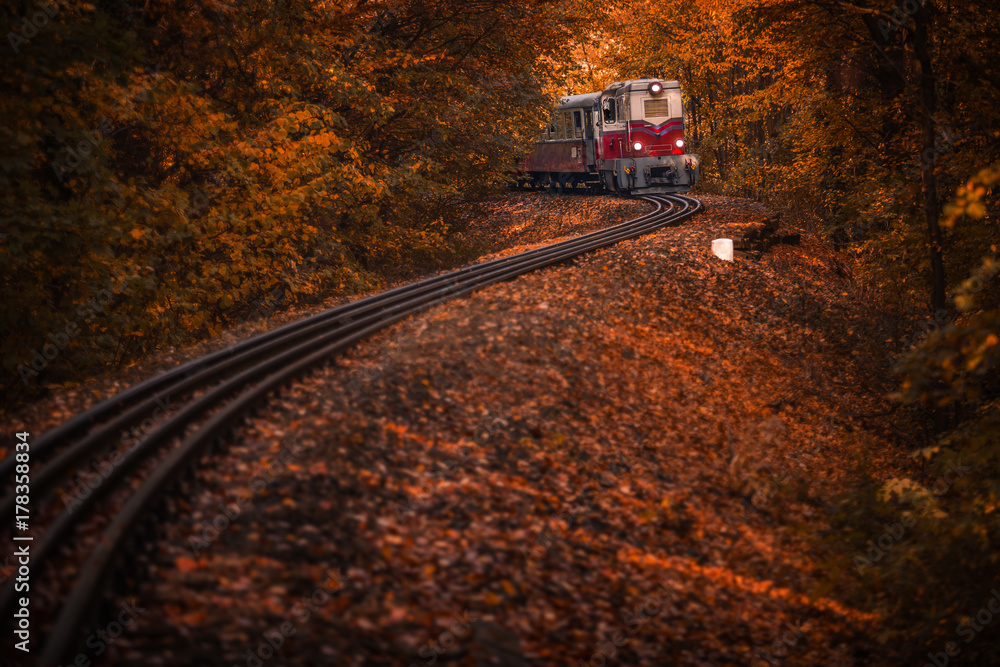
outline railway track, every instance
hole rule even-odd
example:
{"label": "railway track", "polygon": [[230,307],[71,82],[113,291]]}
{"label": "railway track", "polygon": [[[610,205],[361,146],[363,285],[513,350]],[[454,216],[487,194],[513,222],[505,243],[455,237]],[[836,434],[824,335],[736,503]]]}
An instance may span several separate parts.
{"label": "railway track", "polygon": [[[52,581],[53,589],[31,611],[33,638],[48,630],[39,650],[36,638],[31,643],[35,664],[46,667],[72,663],[90,629],[101,622],[106,593],[143,574],[123,565],[155,542],[156,526],[167,510],[166,502],[205,455],[272,393],[355,343],[407,317],[473,291],[684,220],[702,210],[698,200],[678,195],[656,195],[643,198],[655,205],[655,211],[618,225],[523,253],[478,264],[389,290],[290,324],[190,362],[138,384],[43,434],[31,444],[31,591],[37,591],[37,582]],[[74,471],[95,461],[103,461],[88,492],[67,502],[58,492],[66,488]],[[5,484],[0,513],[8,518],[14,515],[13,473],[16,464],[13,455],[0,463],[0,479]],[[11,620],[17,603],[13,575],[0,590],[0,614]],[[125,433],[148,421],[143,438],[124,453],[115,449]],[[156,425],[149,421],[166,404],[179,406]],[[50,575],[55,568],[77,574],[61,579]],[[13,643],[8,633],[0,654],[6,654]],[[95,520],[99,522],[99,536],[93,538]],[[0,536],[12,545],[9,531]]]}

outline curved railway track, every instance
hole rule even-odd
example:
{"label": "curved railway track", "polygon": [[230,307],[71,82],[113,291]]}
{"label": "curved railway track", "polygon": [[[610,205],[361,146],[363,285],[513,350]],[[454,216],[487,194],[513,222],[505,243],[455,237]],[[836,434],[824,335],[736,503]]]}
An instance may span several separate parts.
{"label": "curved railway track", "polygon": [[[37,640],[31,643],[38,665],[48,667],[72,660],[91,626],[100,623],[102,603],[109,583],[123,584],[125,576],[142,575],[115,565],[153,542],[157,524],[170,494],[183,484],[200,459],[275,391],[355,343],[407,317],[449,299],[682,221],[702,210],[698,200],[678,195],[656,195],[643,198],[655,205],[654,211],[631,221],[548,246],[478,264],[389,290],[306,318],[187,363],[138,384],[52,429],[32,443],[31,500],[32,505],[31,582],[44,581],[48,570],[58,564],[77,575],[57,598],[63,602],[41,612],[32,607],[33,637],[46,627],[50,629],[39,653]],[[106,466],[89,492],[68,503],[58,494],[79,467],[108,456],[128,431],[148,421],[166,401],[179,407],[161,423],[151,425],[141,440]],[[13,455],[0,463],[0,475],[5,491],[0,506],[2,516],[13,517],[15,498],[12,484],[15,463]],[[90,510],[105,500],[98,515],[108,515],[96,539],[80,537],[80,526],[96,516]],[[11,620],[15,603],[14,576],[0,590],[0,614]],[[64,554],[66,545],[73,545],[76,553]],[[14,642],[7,639],[3,652]]]}

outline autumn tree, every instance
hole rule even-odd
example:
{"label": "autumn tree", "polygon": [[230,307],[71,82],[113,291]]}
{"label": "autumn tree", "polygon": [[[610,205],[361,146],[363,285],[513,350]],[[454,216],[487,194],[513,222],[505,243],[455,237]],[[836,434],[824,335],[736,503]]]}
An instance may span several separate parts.
{"label": "autumn tree", "polygon": [[[921,531],[862,581],[871,603],[890,618],[891,640],[920,649],[946,640],[962,617],[979,609],[984,585],[996,572],[989,546],[998,538],[995,505],[999,453],[996,449],[998,298],[996,254],[1000,241],[995,215],[996,164],[1000,158],[999,20],[987,3],[902,3],[759,0],[725,3],[706,0],[676,6],[650,0],[637,0],[621,10],[621,24],[635,26],[605,63],[618,63],[622,77],[652,75],[679,79],[686,92],[690,146],[702,154],[710,190],[753,197],[799,215],[859,259],[860,279],[900,328],[885,348],[885,359],[899,358],[898,425],[911,433],[926,427],[927,441],[912,440],[927,467],[922,475],[892,482],[867,504],[851,499],[856,511],[844,532],[852,554],[863,548],[878,520],[898,517],[900,511],[917,511],[927,522]],[[976,462],[976,477],[964,477],[939,498],[933,490],[934,479],[956,460]],[[998,658],[986,639],[964,653],[988,664]]]}
{"label": "autumn tree", "polygon": [[[2,113],[3,245],[3,355],[7,396],[133,358],[164,343],[180,343],[289,303],[364,289],[463,258],[469,246],[456,205],[502,183],[549,110],[552,81],[592,15],[577,2],[327,1],[288,3],[215,1],[86,3],[69,0],[39,28],[30,24],[37,7],[25,1],[0,8],[5,25],[19,26],[4,57]],[[44,348],[53,336],[65,349]]]}

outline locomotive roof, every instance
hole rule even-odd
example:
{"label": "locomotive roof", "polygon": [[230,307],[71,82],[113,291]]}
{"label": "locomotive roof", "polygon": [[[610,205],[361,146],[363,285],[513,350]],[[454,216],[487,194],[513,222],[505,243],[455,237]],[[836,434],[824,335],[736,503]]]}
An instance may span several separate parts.
{"label": "locomotive roof", "polygon": [[591,108],[596,101],[600,98],[601,93],[597,92],[564,97],[560,99],[558,109],[573,108]]}
{"label": "locomotive roof", "polygon": [[595,92],[563,97],[559,101],[558,109],[575,108],[590,108],[597,102],[603,94],[613,94],[618,95],[626,91],[645,90],[652,81],[660,81],[665,89],[680,89],[680,83],[675,80],[665,80],[653,78],[643,78],[621,82],[616,82],[608,85],[603,92]]}
{"label": "locomotive roof", "polygon": [[616,94],[627,91],[646,89],[651,82],[656,81],[660,81],[665,89],[679,89],[680,85],[678,81],[674,80],[666,80],[654,78],[642,78],[621,82],[616,82],[611,84],[603,91],[605,95],[613,92]]}

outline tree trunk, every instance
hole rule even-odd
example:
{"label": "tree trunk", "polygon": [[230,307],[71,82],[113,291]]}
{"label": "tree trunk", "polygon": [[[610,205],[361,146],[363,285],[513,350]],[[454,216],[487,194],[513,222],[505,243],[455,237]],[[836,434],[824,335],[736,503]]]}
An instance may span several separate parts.
{"label": "tree trunk", "polygon": [[[939,223],[937,189],[935,170],[936,154],[934,149],[936,129],[936,112],[937,96],[929,46],[928,24],[929,20],[925,4],[915,14],[914,50],[921,67],[919,89],[922,108],[922,138],[921,171],[924,199],[924,208],[930,243],[932,275],[931,296],[931,310],[934,315],[946,308],[942,239]],[[931,410],[935,433],[940,434],[948,430],[950,423],[948,411],[936,406]]]}
{"label": "tree trunk", "polygon": [[931,293],[931,309],[934,314],[946,308],[942,238],[939,222],[937,188],[935,170],[936,153],[934,149],[936,129],[935,113],[937,100],[934,75],[929,46],[927,6],[922,4],[914,17],[915,22],[914,43],[915,54],[920,64],[920,75],[919,88],[922,111],[922,138],[921,171],[924,200],[924,209],[930,244],[932,276]]}

